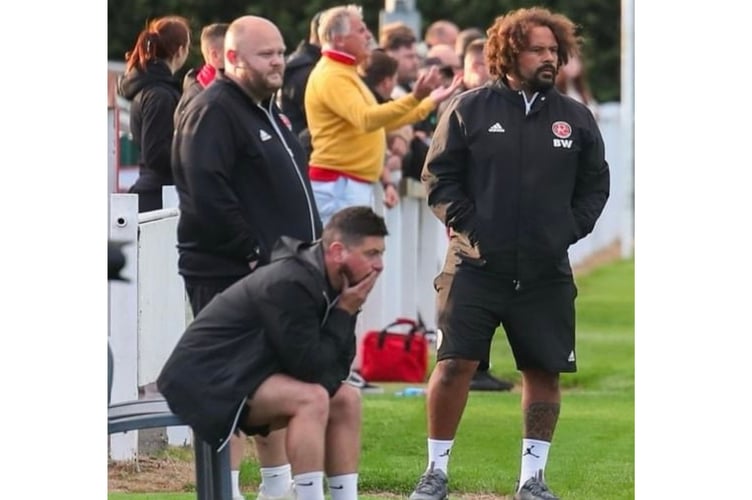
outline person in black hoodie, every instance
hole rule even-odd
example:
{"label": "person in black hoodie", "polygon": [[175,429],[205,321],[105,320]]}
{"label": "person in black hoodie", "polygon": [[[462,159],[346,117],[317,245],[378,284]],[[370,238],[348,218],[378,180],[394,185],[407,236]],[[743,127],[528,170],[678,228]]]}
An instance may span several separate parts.
{"label": "person in black hoodie", "polygon": [[[212,83],[192,99],[177,119],[172,154],[172,164],[180,211],[178,223],[178,266],[195,316],[219,293],[260,266],[270,262],[272,246],[283,235],[303,241],[311,241],[320,238],[322,226],[309,181],[306,156],[296,137],[288,127],[273,99],[283,80],[285,46],[278,28],[265,18],[245,16],[232,22],[227,30],[224,49],[225,71],[217,75]],[[255,439],[261,468],[262,481],[260,498],[290,496],[290,472],[284,452],[284,431]],[[233,497],[240,499],[238,476],[245,440],[239,435],[231,440],[231,468],[233,472]]]}
{"label": "person in black hoodie", "polygon": [[226,446],[231,434],[239,430],[249,435],[265,435],[276,429],[288,428],[286,448],[294,472],[295,498],[299,500],[324,499],[324,473],[333,499],[357,500],[358,459],[360,451],[361,407],[359,390],[345,382],[356,351],[354,331],[357,315],[383,269],[384,240],[388,233],[384,220],[366,206],[344,208],[331,218],[319,242],[303,242],[285,237],[275,246],[272,261],[222,292],[194,319],[178,342],[158,376],[157,385],[173,412],[180,417],[204,440],[216,449]]}
{"label": "person in black hoodie", "polygon": [[321,11],[313,16],[310,25],[309,39],[301,41],[294,52],[290,54],[286,62],[283,85],[278,95],[279,106],[284,114],[289,118],[293,132],[298,135],[307,128],[307,123],[304,102],[305,90],[309,75],[314,66],[321,57],[321,44],[318,37],[318,25]]}
{"label": "person in black hoodie", "polygon": [[131,101],[130,116],[130,129],[139,152],[139,176],[129,192],[138,194],[139,212],[162,209],[162,186],[174,184],[171,172],[170,148],[174,130],[173,115],[181,95],[181,84],[174,75],[184,64],[189,54],[190,40],[190,28],[186,19],[179,16],[166,16],[154,20],[140,33],[132,50],[126,54],[126,71],[118,84],[118,94]]}
{"label": "person in black hoodie", "polygon": [[575,337],[575,301],[577,291],[568,257],[568,247],[592,232],[609,196],[610,180],[602,136],[590,109],[554,88],[557,70],[579,51],[581,43],[572,20],[542,8],[518,9],[498,18],[488,31],[485,55],[491,83],[456,96],[439,120],[422,173],[428,204],[438,219],[450,229],[450,242],[443,270],[436,279],[438,319],[437,362],[428,382],[428,465],[410,500],[440,500],[447,496],[448,459],[467,399],[469,383],[481,359],[487,361],[492,339],[499,325],[503,326],[517,368],[521,373],[521,399],[523,427],[519,477],[514,500],[557,499],[545,482],[545,469],[561,406],[560,373],[577,371]]}

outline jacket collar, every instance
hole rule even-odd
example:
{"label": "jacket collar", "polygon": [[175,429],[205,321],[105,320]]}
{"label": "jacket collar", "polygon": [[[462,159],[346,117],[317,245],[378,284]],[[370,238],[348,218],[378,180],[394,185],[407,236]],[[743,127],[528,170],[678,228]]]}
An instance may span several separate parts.
{"label": "jacket collar", "polygon": [[287,236],[282,236],[275,245],[272,251],[270,262],[291,258],[299,260],[323,282],[329,298],[333,298],[339,294],[332,286],[329,282],[326,271],[324,256],[324,250],[322,241],[318,240],[311,242],[306,242]]}
{"label": "jacket collar", "polygon": [[351,66],[356,66],[356,61],[355,57],[350,54],[343,52],[327,48],[322,50],[321,54],[329,59]]}
{"label": "jacket collar", "polygon": [[[506,99],[510,101],[523,110],[526,110],[526,98],[521,91],[512,89],[509,86],[504,76],[489,83],[489,87],[500,94]],[[557,93],[556,88],[552,87],[538,92],[531,105],[530,110],[527,114],[531,114],[540,110],[545,104],[548,99]]]}

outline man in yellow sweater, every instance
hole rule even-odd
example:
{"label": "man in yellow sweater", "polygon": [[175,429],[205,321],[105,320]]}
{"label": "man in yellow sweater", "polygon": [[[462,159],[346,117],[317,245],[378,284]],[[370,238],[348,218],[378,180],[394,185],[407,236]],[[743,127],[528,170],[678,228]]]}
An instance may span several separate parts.
{"label": "man in yellow sweater", "polygon": [[[448,87],[440,87],[441,78],[435,68],[420,77],[409,94],[390,102],[379,104],[358,73],[357,66],[370,55],[371,33],[363,22],[360,7],[350,5],[331,8],[322,14],[319,26],[319,36],[322,43],[322,56],[310,74],[305,93],[305,107],[311,139],[312,151],[309,162],[309,174],[320,216],[324,224],[336,211],[349,206],[360,205],[373,206],[374,185],[380,180],[389,178],[383,172],[386,147],[386,132],[423,119],[441,102],[449,97],[461,83],[459,79]],[[396,196],[396,187],[384,181],[385,196]]]}

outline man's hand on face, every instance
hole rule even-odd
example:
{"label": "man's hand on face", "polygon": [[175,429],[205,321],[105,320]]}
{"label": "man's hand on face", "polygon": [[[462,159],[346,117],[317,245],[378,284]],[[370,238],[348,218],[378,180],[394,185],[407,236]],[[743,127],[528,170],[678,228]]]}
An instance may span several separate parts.
{"label": "man's hand on face", "polygon": [[339,301],[337,307],[343,309],[352,315],[356,314],[360,309],[375,284],[376,280],[380,274],[380,271],[373,270],[359,282],[351,285],[345,273],[341,272],[342,280],[342,288]]}

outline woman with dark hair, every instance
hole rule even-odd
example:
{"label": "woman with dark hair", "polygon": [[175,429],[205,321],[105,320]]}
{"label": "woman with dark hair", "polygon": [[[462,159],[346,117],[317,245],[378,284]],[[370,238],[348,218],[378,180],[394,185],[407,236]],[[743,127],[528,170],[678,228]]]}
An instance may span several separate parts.
{"label": "woman with dark hair", "polygon": [[181,83],[174,75],[184,64],[188,56],[190,44],[190,29],[187,19],[177,16],[165,16],[151,21],[145,29],[141,31],[132,50],[126,54],[126,73],[119,82],[118,93],[130,101],[130,127],[134,142],[139,149],[139,177],[128,192],[139,194],[139,213],[162,208],[162,186],[173,184],[170,157],[171,142],[174,130],[173,115],[181,94]]}

